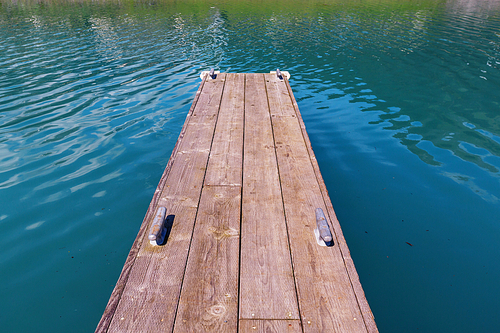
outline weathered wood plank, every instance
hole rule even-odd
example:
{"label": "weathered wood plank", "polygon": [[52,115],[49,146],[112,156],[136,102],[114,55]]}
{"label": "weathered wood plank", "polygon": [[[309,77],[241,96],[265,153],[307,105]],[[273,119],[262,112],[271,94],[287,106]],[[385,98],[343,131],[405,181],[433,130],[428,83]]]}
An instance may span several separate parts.
{"label": "weathered wood plank", "polygon": [[316,177],[330,217],[333,228],[332,232],[335,232],[338,245],[342,254],[346,268],[348,272],[352,286],[358,302],[368,332],[373,333],[378,333],[378,329],[376,325],[374,317],[364,293],[361,283],[352,259],[339,222],[337,218],[326,187],[323,179],[308,135],[301,115],[299,111],[298,106],[291,88],[288,81],[285,80],[288,91],[299,122],[302,133]]}
{"label": "weathered wood plank", "polygon": [[198,101],[197,106],[194,110],[190,122],[191,124],[195,123],[204,124],[213,120],[217,117],[219,111],[221,100],[222,92],[224,87],[226,74],[218,74],[216,79],[209,79],[205,81],[204,87],[201,93]]}
{"label": "weathered wood plank", "polygon": [[239,262],[239,237],[240,219],[241,187],[225,186],[205,186],[202,193],[191,247],[180,299],[178,312],[173,332],[236,332],[238,323],[238,284]]}
{"label": "weathered wood plank", "polygon": [[299,320],[240,320],[240,327],[239,332],[242,333],[297,333],[302,332],[301,324]]}
{"label": "weathered wood plank", "polygon": [[[320,208],[327,211],[310,161],[308,157],[304,141],[300,147],[293,136],[302,136],[297,119],[290,117],[274,117],[273,122],[276,140],[284,143],[277,145],[278,164],[282,181],[283,197],[286,215],[299,298],[299,305],[305,332],[367,332],[338,246],[328,247],[320,247],[317,243],[313,233],[316,226],[315,209]],[[338,240],[334,239],[335,245]]]}
{"label": "weathered wood plank", "polygon": [[244,74],[227,74],[226,79],[226,83],[224,89],[214,137],[210,154],[209,162],[205,179],[205,185],[234,185],[241,186],[243,150],[244,94]]}
{"label": "weathered wood plank", "polygon": [[170,158],[159,182],[135,240],[128,255],[120,276],[113,291],[103,314],[99,322],[95,332],[100,333],[107,332],[121,298],[131,272],[147,231],[148,226],[154,215],[161,193],[174,161],[174,157],[177,153],[179,147],[183,141],[183,138],[187,130],[187,126],[196,106],[206,81],[206,77],[200,85],[195,96],[178,139],[171,154]]}
{"label": "weathered wood plank", "polygon": [[271,116],[289,116],[296,117],[296,113],[293,107],[292,101],[290,97],[285,80],[281,80],[277,78],[276,74],[268,74],[265,73],[266,87],[268,95],[268,99]]}
{"label": "weathered wood plank", "polygon": [[175,216],[172,230],[166,244],[161,247],[153,247],[147,241],[143,241],[143,246],[137,257],[128,281],[110,326],[108,332],[144,332],[171,331],[176,312],[179,293],[185,268],[184,263],[190,241],[189,237],[186,237],[190,224],[192,227],[196,214],[196,208],[187,207],[182,205],[166,206],[168,212]]}
{"label": "weathered wood plank", "polygon": [[186,141],[181,145],[175,158],[177,167],[172,169],[168,178],[165,183],[164,188],[158,204],[162,204],[162,200],[174,199],[183,201],[188,206],[193,207],[197,207],[199,202],[200,193],[202,186],[210,150],[211,140],[214,131],[215,123],[215,117],[212,121],[205,124],[189,124],[189,131],[185,136]]}
{"label": "weathered wood plank", "polygon": [[[175,215],[172,228],[166,244],[161,247],[153,247],[147,241],[143,241],[112,321],[109,330],[111,332],[142,332],[162,330],[172,330],[182,282],[184,275],[188,252],[191,241],[194,223],[207,163],[223,86],[224,76],[220,76],[219,82],[214,81],[206,81],[195,108],[189,121],[185,135],[179,146],[169,173],[158,201],[158,205],[167,207],[167,215]],[[193,121],[195,115],[204,121]]]}
{"label": "weathered wood plank", "polygon": [[283,213],[283,206],[272,131],[263,75],[246,74],[244,155],[242,210],[240,279],[240,319],[299,319],[298,309],[288,243],[286,226]]}
{"label": "weathered wood plank", "polygon": [[[326,209],[324,201],[301,129],[300,122],[296,117],[291,98],[287,101],[283,101],[283,92],[288,86],[276,84],[271,76],[266,76],[267,80],[270,111],[273,116],[273,127],[277,144],[278,165],[282,182],[284,204],[290,236],[290,241],[297,285],[299,296],[299,304],[305,332],[315,332],[320,329],[330,332],[367,332],[341,252],[339,247],[318,247],[312,230],[316,227],[314,210],[318,208]],[[339,242],[335,238],[334,243]]]}

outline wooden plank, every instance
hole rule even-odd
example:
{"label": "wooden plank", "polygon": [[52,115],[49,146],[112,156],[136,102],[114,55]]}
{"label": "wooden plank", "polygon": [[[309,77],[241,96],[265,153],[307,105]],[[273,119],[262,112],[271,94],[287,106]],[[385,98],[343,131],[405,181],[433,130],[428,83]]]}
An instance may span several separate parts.
{"label": "wooden plank", "polygon": [[301,115],[299,111],[298,106],[288,81],[285,80],[288,92],[291,98],[294,109],[299,122],[302,133],[309,155],[324,201],[326,205],[337,240],[338,245],[342,254],[347,271],[355,294],[368,332],[373,333],[378,333],[378,329],[374,317],[364,293],[361,283],[352,259],[339,222],[337,218],[321,173],[307,133],[306,128]]}
{"label": "wooden plank", "polygon": [[[142,332],[162,330],[172,330],[187,259],[197,209],[209,154],[210,144],[212,140],[223,87],[224,76],[220,75],[220,79],[206,82],[187,126],[185,135],[174,158],[172,166],[157,204],[167,208],[167,214],[175,215],[171,232],[165,245],[161,247],[154,247],[144,240],[129,277],[109,329],[110,332]],[[203,122],[193,121],[195,115]]]}
{"label": "wooden plank", "polygon": [[180,299],[178,312],[173,332],[236,332],[238,323],[238,284],[239,262],[239,237],[240,219],[241,187],[223,186],[207,186],[203,188],[190,253]]}
{"label": "wooden plank", "polygon": [[[282,181],[283,197],[289,232],[292,255],[299,298],[299,305],[305,332],[316,332],[320,330],[327,332],[367,332],[345,267],[343,259],[338,246],[328,247],[320,247],[317,243],[313,233],[316,226],[315,209],[320,208],[327,211],[309,158],[300,153],[308,153],[303,142],[301,147],[289,143],[297,140],[291,138],[301,134],[297,119],[290,117],[275,117],[273,121],[276,139],[284,143],[277,146],[278,164]],[[334,239],[335,245],[338,239]]]}
{"label": "wooden plank", "polygon": [[290,116],[295,117],[296,115],[295,109],[293,108],[292,101],[289,94],[285,80],[278,79],[276,74],[265,74],[266,86],[267,91],[269,98],[269,105],[271,116]]}
{"label": "wooden plank", "polygon": [[107,305],[95,332],[100,333],[107,332],[128,280],[131,271],[143,242],[149,224],[155,214],[155,210],[163,188],[172,167],[174,161],[174,157],[177,153],[179,147],[183,141],[183,138],[187,130],[187,126],[196,106],[206,81],[206,77],[200,85],[196,93],[192,104],[188,113],[184,124],[166,167],[159,182],[147,211],[135,240],[129,253],[117,283],[113,290]]}
{"label": "wooden plank", "polygon": [[243,183],[241,241],[240,284],[240,319],[298,319],[299,316],[285,222],[283,212],[283,206],[272,131],[263,75],[247,74],[246,79],[245,106],[245,121]]}
{"label": "wooden plank", "polygon": [[214,120],[217,116],[219,111],[221,100],[222,91],[224,87],[225,82],[226,74],[218,74],[216,79],[209,79],[205,81],[204,87],[200,95],[199,100],[190,120],[190,123],[206,124]]}
{"label": "wooden plank", "polygon": [[240,320],[240,327],[239,332],[242,333],[297,333],[302,332],[301,324],[299,320]]}
{"label": "wooden plank", "polygon": [[244,94],[244,74],[227,74],[226,79],[226,83],[224,89],[214,137],[205,181],[205,185],[234,185],[241,186],[243,151]]}
{"label": "wooden plank", "polygon": [[175,158],[177,167],[172,169],[170,175],[166,181],[164,187],[159,203],[161,204],[163,200],[174,199],[184,201],[186,205],[193,207],[197,207],[204,178],[211,145],[211,140],[213,136],[215,124],[215,117],[211,122],[204,124],[190,123],[188,127],[188,132],[185,136],[185,141],[181,146]]}
{"label": "wooden plank", "polygon": [[[289,231],[291,248],[299,299],[299,304],[305,332],[315,332],[322,330],[329,332],[367,332],[345,265],[343,258],[338,246],[328,247],[320,247],[316,242],[313,232],[316,226],[315,217],[315,208],[321,208],[326,212],[326,208],[297,117],[290,115],[292,111],[283,111],[284,105],[279,103],[282,98],[282,94],[272,94],[268,89],[268,95],[270,107],[280,104],[279,114],[287,114],[287,116],[277,115],[273,117],[273,126],[277,148],[278,166],[282,182],[283,196]],[[275,83],[271,85],[268,79],[267,84],[276,87]],[[278,113],[271,109],[272,115]],[[335,245],[338,239],[334,239]],[[289,108],[293,105],[288,103]]]}
{"label": "wooden plank", "polygon": [[201,197],[187,266],[179,303],[179,307],[173,332],[236,332],[238,323],[238,284],[239,262],[239,242],[243,141],[244,75],[228,74],[222,98],[205,178],[205,185],[240,185],[238,186],[204,186]]}
{"label": "wooden plank", "polygon": [[177,308],[178,298],[184,272],[186,256],[190,241],[187,237],[189,226],[193,224],[196,214],[196,208],[186,207],[182,205],[166,206],[168,212],[175,216],[174,225],[166,244],[161,247],[153,247],[145,240],[135,263],[108,332],[144,332],[171,331]]}

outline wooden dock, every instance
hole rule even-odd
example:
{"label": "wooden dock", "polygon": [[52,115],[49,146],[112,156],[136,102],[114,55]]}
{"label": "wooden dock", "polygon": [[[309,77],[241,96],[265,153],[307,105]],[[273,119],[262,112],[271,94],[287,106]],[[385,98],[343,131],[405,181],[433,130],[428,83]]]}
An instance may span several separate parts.
{"label": "wooden dock", "polygon": [[[324,183],[296,102],[286,77],[280,78],[275,74],[232,74],[204,75],[182,130],[119,279],[95,332],[378,332]],[[166,207],[167,236],[162,246],[151,245],[148,235],[158,207]],[[322,209],[333,236],[333,245],[320,246],[315,235],[317,207]]]}

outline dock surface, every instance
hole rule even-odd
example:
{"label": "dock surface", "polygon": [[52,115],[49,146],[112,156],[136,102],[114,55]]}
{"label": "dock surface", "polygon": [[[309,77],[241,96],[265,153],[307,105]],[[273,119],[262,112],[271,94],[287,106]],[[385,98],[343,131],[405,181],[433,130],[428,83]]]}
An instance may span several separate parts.
{"label": "dock surface", "polygon": [[[286,78],[278,78],[276,74],[223,74],[211,78],[208,74],[203,79],[171,156],[96,332],[378,332],[377,328],[330,200],[292,91]],[[162,246],[151,245],[148,235],[158,207],[166,207],[167,238]],[[320,246],[315,235],[317,207],[322,209],[333,235],[333,246]]]}

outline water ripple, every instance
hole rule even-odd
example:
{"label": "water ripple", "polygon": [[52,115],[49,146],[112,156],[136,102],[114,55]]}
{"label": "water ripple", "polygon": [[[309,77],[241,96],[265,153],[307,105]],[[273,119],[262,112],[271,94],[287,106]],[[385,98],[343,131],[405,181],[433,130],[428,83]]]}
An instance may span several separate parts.
{"label": "water ripple", "polygon": [[[199,82],[198,73],[211,67],[227,72],[266,72],[278,68],[292,72],[291,83],[312,140],[327,168],[324,176],[334,188],[333,193],[353,215],[370,210],[379,212],[383,219],[348,217],[347,230],[353,238],[355,251],[365,251],[365,241],[356,237],[375,225],[380,229],[401,218],[390,215],[399,208],[410,211],[417,205],[415,197],[401,205],[409,187],[428,186],[438,206],[447,199],[452,211],[463,201],[497,204],[500,167],[500,128],[498,86],[500,79],[500,16],[496,1],[274,1],[257,3],[250,1],[143,1],[69,2],[54,0],[0,3],[0,190],[1,200],[0,225],[4,251],[0,257],[3,271],[2,290],[27,290],[22,296],[9,294],[13,309],[22,314],[27,303],[38,309],[47,309],[39,290],[51,295],[50,304],[70,318],[61,331],[72,331],[86,316],[68,315],[65,289],[79,295],[76,281],[105,273],[108,280],[99,282],[108,289],[74,297],[70,305],[81,304],[88,295],[99,294],[85,307],[96,321],[102,312],[95,304],[104,305],[126,255],[134,236],[179,132]],[[393,197],[381,196],[377,187],[388,173],[407,177]],[[466,201],[439,188],[431,174],[435,168],[445,189],[452,183],[471,192]],[[347,201],[355,193],[366,194],[367,208]],[[422,215],[418,225],[426,223],[451,230],[439,221]],[[384,242],[370,243],[376,250],[397,238],[380,235]],[[26,327],[54,314],[38,312]],[[76,253],[82,254],[81,266],[68,264]],[[440,215],[442,208],[432,209],[432,197],[423,208]],[[403,229],[392,223],[386,232]],[[384,247],[382,268],[389,261]],[[397,310],[380,317],[392,319]],[[41,275],[46,277],[43,287],[38,286]],[[377,293],[382,282],[368,290]],[[465,241],[452,251],[465,247]],[[377,309],[383,313],[384,304]]]}

